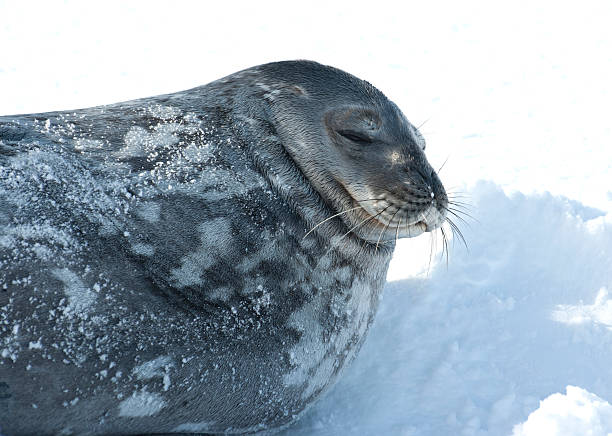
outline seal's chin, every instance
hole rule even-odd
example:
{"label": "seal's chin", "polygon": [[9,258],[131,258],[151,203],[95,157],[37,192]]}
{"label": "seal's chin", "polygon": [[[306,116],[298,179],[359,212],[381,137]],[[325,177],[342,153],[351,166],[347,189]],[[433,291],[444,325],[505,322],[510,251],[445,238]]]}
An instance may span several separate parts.
{"label": "seal's chin", "polygon": [[428,230],[428,227],[426,223],[420,220],[418,223],[406,226],[405,228],[400,228],[398,234],[398,238],[407,237],[415,237],[420,235],[425,232],[434,230],[432,229]]}

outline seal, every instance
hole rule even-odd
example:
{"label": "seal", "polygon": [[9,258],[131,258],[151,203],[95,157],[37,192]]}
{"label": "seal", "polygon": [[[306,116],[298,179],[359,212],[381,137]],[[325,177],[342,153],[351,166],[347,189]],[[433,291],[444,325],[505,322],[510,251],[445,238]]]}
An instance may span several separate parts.
{"label": "seal", "polygon": [[397,107],[370,84],[337,69],[307,61],[287,61],[253,67],[201,87],[182,92],[83,110],[0,117],[0,432],[5,435],[50,434],[268,433],[290,425],[332,384],[357,353],[375,314],[396,239],[437,229],[445,220],[449,200],[437,175],[425,159],[423,138]]}

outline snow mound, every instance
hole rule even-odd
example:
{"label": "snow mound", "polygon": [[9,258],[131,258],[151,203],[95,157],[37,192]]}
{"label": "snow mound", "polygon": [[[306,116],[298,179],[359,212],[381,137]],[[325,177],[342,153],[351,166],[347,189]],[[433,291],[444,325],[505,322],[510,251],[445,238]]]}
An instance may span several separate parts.
{"label": "snow mound", "polygon": [[567,386],[565,395],[558,393],[551,395],[541,402],[539,408],[528,416],[528,420],[514,427],[513,436],[588,436],[609,436],[612,432],[612,405],[593,394],[581,388],[573,386]]}

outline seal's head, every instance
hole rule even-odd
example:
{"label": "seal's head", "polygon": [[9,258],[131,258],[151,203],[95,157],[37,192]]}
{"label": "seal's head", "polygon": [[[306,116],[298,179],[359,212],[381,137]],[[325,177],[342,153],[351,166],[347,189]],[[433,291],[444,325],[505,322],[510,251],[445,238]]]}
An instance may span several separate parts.
{"label": "seal's head", "polygon": [[442,183],[424,155],[425,142],[418,129],[409,122],[396,105],[370,84],[342,71],[315,63],[300,61],[266,65],[269,91],[266,95],[270,103],[271,117],[287,151],[314,188],[346,224],[348,229],[362,239],[373,242],[394,240],[398,237],[410,237],[439,228],[446,218],[448,199]]}

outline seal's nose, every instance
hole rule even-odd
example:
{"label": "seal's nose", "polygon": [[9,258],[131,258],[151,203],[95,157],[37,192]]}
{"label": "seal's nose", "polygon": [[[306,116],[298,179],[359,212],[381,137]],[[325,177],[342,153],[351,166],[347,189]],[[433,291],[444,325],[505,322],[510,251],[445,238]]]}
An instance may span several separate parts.
{"label": "seal's nose", "polygon": [[442,207],[446,207],[447,196],[441,181],[433,168],[427,163],[423,166],[416,168],[416,173],[419,177],[421,182],[427,187],[432,201],[437,201]]}
{"label": "seal's nose", "polygon": [[424,185],[430,190],[433,190],[434,181],[435,173],[433,169],[426,162],[424,165],[420,165],[415,168],[413,172],[417,172],[419,180],[417,181]]}

